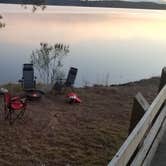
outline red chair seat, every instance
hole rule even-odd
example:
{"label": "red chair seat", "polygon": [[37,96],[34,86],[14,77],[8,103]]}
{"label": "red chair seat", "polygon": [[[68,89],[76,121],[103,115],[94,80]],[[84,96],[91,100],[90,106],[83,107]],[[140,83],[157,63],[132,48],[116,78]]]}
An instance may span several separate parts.
{"label": "red chair seat", "polygon": [[25,107],[25,103],[24,105],[21,101],[15,101],[11,103],[11,108],[14,110],[20,110],[24,108]]}

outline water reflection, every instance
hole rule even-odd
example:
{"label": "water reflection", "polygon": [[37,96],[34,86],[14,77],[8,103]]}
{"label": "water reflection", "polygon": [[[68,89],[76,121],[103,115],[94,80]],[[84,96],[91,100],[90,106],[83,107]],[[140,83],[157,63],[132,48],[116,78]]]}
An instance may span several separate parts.
{"label": "water reflection", "polygon": [[[77,85],[81,85],[89,82],[90,84],[97,83],[108,83],[108,74],[109,76],[109,83],[120,83],[160,74],[161,68],[165,65],[166,57],[166,51],[165,47],[166,37],[165,31],[166,27],[166,12],[164,11],[113,9],[93,9],[93,13],[89,8],[57,7],[49,7],[43,12],[38,12],[33,14],[25,11],[15,12],[3,12],[7,24],[6,28],[0,31],[0,48],[1,52],[0,56],[2,65],[0,65],[0,76],[5,70],[7,76],[2,78],[1,81],[13,80],[17,80],[22,63],[26,62],[32,50],[38,47],[38,43],[43,42],[54,43],[58,42],[69,43],[70,47],[70,56],[65,59],[65,68],[67,72],[70,66],[74,66],[79,68],[79,71],[77,81]],[[10,67],[5,66],[10,62]],[[13,62],[16,58],[17,62]],[[17,71],[17,73],[13,73],[13,71]],[[13,68],[10,71],[9,68]]]}
{"label": "water reflection", "polygon": [[[41,40],[44,41],[48,40],[51,41],[55,41],[55,37],[60,40],[71,42],[87,41],[92,40],[112,41],[117,40],[126,40],[136,38],[141,38],[149,40],[157,40],[161,41],[166,39],[165,29],[166,25],[166,19],[162,20],[154,19],[144,19],[126,18],[117,18],[112,15],[110,17],[106,15],[102,15],[78,14],[77,15],[73,14],[70,15],[66,14],[39,14],[41,15],[35,14],[27,14],[24,13],[20,14],[5,14],[5,16],[9,25],[5,31],[0,35],[4,42],[6,40],[15,43],[25,43],[30,42],[31,44]],[[10,38],[12,32],[16,32],[12,34],[12,38]],[[18,39],[18,33],[20,36]]]}
{"label": "water reflection", "polygon": [[[37,11],[38,8],[42,9],[43,11],[46,7],[46,0],[32,0],[28,1],[26,0],[22,0],[21,4],[19,5],[23,6],[24,9],[28,9],[32,4],[32,11],[33,13]],[[2,21],[3,17],[4,16],[0,15],[0,28],[4,28],[5,27],[5,23],[3,22]],[[5,6],[4,5],[1,5],[1,6]],[[6,6],[7,6],[9,5],[5,5]],[[12,5],[15,6],[17,5]]]}

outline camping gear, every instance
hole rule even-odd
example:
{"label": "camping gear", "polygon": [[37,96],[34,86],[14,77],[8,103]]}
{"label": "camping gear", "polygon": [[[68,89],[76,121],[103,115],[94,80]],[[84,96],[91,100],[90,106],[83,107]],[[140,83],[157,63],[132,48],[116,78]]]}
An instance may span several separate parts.
{"label": "camping gear", "polygon": [[78,97],[76,93],[72,92],[70,93],[68,93],[67,96],[67,102],[71,104],[74,103],[81,103],[81,99]]}
{"label": "camping gear", "polygon": [[71,67],[69,70],[67,77],[67,79],[66,80],[62,79],[56,80],[56,81],[53,88],[54,89],[60,93],[61,93],[62,89],[66,87],[68,87],[72,88],[73,91],[73,86],[75,81],[78,70],[77,68]]}
{"label": "camping gear", "polygon": [[22,84],[22,88],[25,90],[34,89],[36,89],[36,77],[34,75],[34,71],[33,64],[23,64],[23,75],[21,80],[18,81]]}
{"label": "camping gear", "polygon": [[2,96],[3,93],[4,103],[4,108],[3,112],[5,120],[9,120],[9,123],[12,124],[18,119],[22,117],[23,116],[26,109],[26,98],[22,98],[19,96],[17,96],[11,97],[11,95],[8,91],[7,89],[1,88],[0,91]]}
{"label": "camping gear", "polygon": [[45,93],[40,90],[37,90],[36,87],[36,77],[34,75],[34,71],[33,64],[31,64],[25,63],[27,64],[23,64],[23,76],[21,80],[19,80],[19,81],[22,85],[23,90],[27,93],[26,94],[27,99],[32,100],[40,99],[42,95],[43,94]]}
{"label": "camping gear", "polygon": [[74,84],[78,70],[77,68],[71,67],[68,73],[68,74],[65,84],[66,87],[72,87]]}

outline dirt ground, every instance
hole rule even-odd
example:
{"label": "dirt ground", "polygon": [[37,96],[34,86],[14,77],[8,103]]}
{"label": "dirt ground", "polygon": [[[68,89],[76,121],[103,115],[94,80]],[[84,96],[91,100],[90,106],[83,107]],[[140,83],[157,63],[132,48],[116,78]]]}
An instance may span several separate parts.
{"label": "dirt ground", "polygon": [[107,165],[127,136],[128,132],[131,110],[132,108],[133,98],[139,90],[150,103],[157,94],[159,82],[159,78],[152,78],[147,80],[142,80],[137,82],[108,87],[104,87],[100,86],[75,89],[76,92],[82,100],[82,104],[66,104],[64,95],[55,95],[47,94],[39,101],[33,102],[29,102],[27,108],[26,112],[23,118],[18,120],[11,127],[7,121],[1,120],[0,123],[0,166],[102,166]]}

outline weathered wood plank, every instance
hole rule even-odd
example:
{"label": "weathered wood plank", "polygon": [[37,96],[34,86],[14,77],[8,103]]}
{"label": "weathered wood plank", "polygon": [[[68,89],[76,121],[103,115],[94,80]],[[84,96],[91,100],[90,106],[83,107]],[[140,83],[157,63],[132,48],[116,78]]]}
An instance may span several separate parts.
{"label": "weathered wood plank", "polygon": [[143,165],[141,166],[150,166],[151,164],[151,162],[155,154],[159,144],[166,130],[166,119],[165,119],[159,132],[155,140],[152,145],[152,146],[145,160],[144,161]]}
{"label": "weathered wood plank", "polygon": [[137,153],[137,154],[134,159],[132,163],[131,162],[131,166],[139,166],[143,164],[144,160],[146,157],[150,148],[151,148],[151,144],[152,145],[154,140],[155,140],[159,130],[160,130],[160,129],[162,125],[164,120],[165,120],[166,112],[166,105],[161,111],[161,112],[155,122],[150,130],[147,135],[141,147]]}
{"label": "weathered wood plank", "polygon": [[145,135],[145,134],[147,130],[151,124],[154,118],[163,104],[166,98],[166,86],[163,87],[163,88],[150,106],[146,113],[145,114],[142,118],[124,143],[111,161],[108,165],[109,166],[126,166],[132,155],[135,151],[140,142]]}
{"label": "weathered wood plank", "polygon": [[140,120],[142,118],[146,111],[149,107],[149,103],[147,101],[139,91],[134,98],[132,111],[131,116],[129,131],[129,135],[130,134]]}

